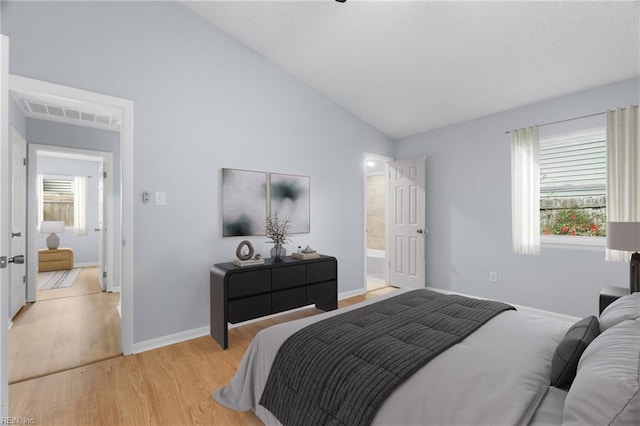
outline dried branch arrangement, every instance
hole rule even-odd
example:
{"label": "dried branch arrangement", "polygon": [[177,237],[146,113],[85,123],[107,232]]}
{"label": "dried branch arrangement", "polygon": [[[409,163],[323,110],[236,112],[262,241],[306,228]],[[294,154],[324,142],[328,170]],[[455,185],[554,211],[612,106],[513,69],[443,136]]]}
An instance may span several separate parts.
{"label": "dried branch arrangement", "polygon": [[291,226],[291,222],[288,218],[282,219],[278,219],[278,213],[268,216],[266,220],[266,237],[270,239],[274,244],[278,245],[282,245],[288,242],[292,241],[289,237],[289,233]]}

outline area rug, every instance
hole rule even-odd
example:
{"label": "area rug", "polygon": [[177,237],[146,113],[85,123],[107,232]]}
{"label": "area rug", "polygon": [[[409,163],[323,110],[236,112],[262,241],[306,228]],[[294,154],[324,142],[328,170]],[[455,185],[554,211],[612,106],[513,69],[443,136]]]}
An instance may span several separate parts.
{"label": "area rug", "polygon": [[71,287],[78,276],[80,272],[80,268],[76,268],[71,270],[67,270],[44,272],[38,274],[39,288],[41,290],[45,290],[61,288]]}

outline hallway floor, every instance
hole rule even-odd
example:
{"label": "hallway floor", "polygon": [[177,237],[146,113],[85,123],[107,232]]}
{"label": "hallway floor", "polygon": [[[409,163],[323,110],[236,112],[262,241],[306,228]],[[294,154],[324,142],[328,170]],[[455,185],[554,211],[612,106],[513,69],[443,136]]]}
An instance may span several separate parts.
{"label": "hallway floor", "polygon": [[119,293],[107,293],[100,290],[97,280],[97,267],[82,268],[72,287],[49,290],[38,290],[35,303],[26,304],[15,317],[9,332],[9,380],[10,384],[84,365],[121,354],[120,317],[117,309],[119,301]]}

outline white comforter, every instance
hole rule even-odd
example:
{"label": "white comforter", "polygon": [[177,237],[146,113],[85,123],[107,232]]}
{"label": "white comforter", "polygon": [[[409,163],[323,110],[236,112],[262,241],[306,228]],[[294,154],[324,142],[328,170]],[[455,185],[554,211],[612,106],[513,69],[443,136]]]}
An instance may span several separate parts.
{"label": "white comforter", "polygon": [[[527,425],[549,386],[551,362],[555,349],[571,324],[523,312],[507,311],[495,317],[466,339],[435,358],[397,388],[381,407],[374,420],[373,425]],[[237,372],[228,385],[214,392],[213,398],[226,407],[240,411],[254,410],[265,424],[277,425],[281,424],[268,410],[258,404],[268,376],[272,362],[280,345],[292,334],[310,323],[399,294],[395,292],[384,297],[320,315],[274,326],[264,330],[257,335],[245,354]]]}

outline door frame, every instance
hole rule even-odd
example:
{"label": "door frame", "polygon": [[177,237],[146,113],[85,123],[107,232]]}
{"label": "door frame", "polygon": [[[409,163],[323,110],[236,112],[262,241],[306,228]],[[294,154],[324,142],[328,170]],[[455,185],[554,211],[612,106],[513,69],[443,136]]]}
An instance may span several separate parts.
{"label": "door frame", "polygon": [[10,126],[11,162],[11,174],[12,178],[11,189],[11,222],[12,227],[11,232],[11,256],[19,254],[25,255],[25,263],[23,267],[23,275],[20,293],[24,293],[20,300],[21,304],[15,311],[14,290],[15,281],[14,270],[15,265],[12,266],[10,285],[11,290],[10,297],[10,306],[9,315],[11,320],[26,304],[27,300],[26,283],[24,280],[27,274],[28,261],[27,256],[27,239],[28,235],[27,208],[27,185],[28,181],[27,166],[26,161],[22,167],[22,173],[24,173],[24,184],[21,189],[24,202],[22,206],[23,209],[22,214],[22,235],[18,238],[22,238],[22,253],[15,252],[13,246],[14,240],[13,231],[14,214],[16,209],[15,196],[14,190],[16,189],[13,180],[14,174],[15,157],[14,159],[16,145],[19,144],[23,145],[24,153],[24,161],[28,156],[28,145],[25,137],[14,127]]}
{"label": "door frame", "polygon": [[[388,177],[388,163],[394,160],[394,158],[377,154],[365,152],[363,158],[363,209],[364,213],[363,220],[363,232],[364,236],[363,240],[364,268],[363,288],[366,293],[368,287],[367,270],[367,166],[367,162],[371,160],[385,161],[385,173]],[[385,267],[385,280],[388,285],[389,283],[389,230],[388,223],[386,223],[385,230],[385,257],[384,261]],[[388,188],[386,188],[385,213],[385,222],[388,222],[389,210],[389,199]]]}
{"label": "door frame", "polygon": [[[109,176],[113,176],[113,154],[108,152],[32,143],[28,145],[28,179],[27,204],[28,208],[27,233],[28,238],[27,261],[28,268],[27,279],[27,302],[36,302],[36,282],[38,258],[37,240],[38,236],[37,225],[37,209],[38,205],[37,190],[38,156],[44,153],[59,153],[70,158],[78,158],[85,157],[90,161],[106,163],[106,171]],[[113,244],[114,238],[114,229],[112,225],[114,221],[114,202],[108,202],[108,208],[102,213],[106,216],[107,230],[106,234],[107,242],[107,271],[114,271],[114,248]],[[107,274],[107,291],[113,290],[113,274]],[[109,181],[107,190],[111,190],[112,186]]]}
{"label": "door frame", "polygon": [[[0,33],[0,256],[10,255],[10,234],[8,230],[11,226],[10,219],[10,193],[9,189],[10,175],[9,151],[10,147],[8,115],[8,98],[9,38]],[[0,269],[0,417],[8,418],[8,328],[9,320],[7,311],[9,295],[9,288],[6,284],[9,280],[9,267]]]}
{"label": "door frame", "polygon": [[[134,135],[133,131],[134,121],[133,115],[134,105],[133,101],[125,99],[97,93],[16,75],[9,75],[7,95],[10,89],[37,93],[55,97],[105,106],[119,111],[121,115],[120,142],[121,219],[122,250],[121,255],[121,289],[120,293],[121,313],[121,344],[123,355],[129,355],[133,353],[134,282],[134,231],[133,227],[134,209],[134,171],[133,167],[134,155]],[[1,378],[0,387],[6,383],[7,374]]]}

